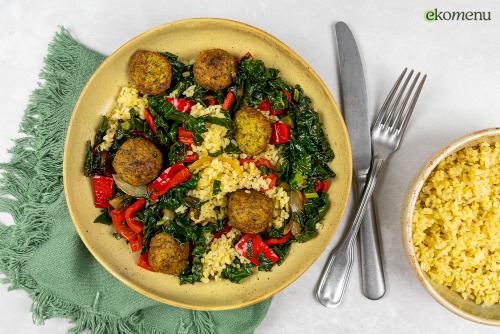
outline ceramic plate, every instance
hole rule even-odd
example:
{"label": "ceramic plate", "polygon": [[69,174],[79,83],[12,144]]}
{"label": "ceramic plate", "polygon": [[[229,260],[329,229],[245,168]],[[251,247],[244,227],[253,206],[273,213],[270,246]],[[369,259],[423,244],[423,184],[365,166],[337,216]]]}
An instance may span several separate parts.
{"label": "ceramic plate", "polygon": [[[88,82],[76,104],[67,134],[63,167],[65,195],[73,222],[81,238],[94,257],[113,275],[131,288],[151,298],[170,305],[199,310],[222,310],[239,308],[256,303],[272,296],[290,284],[308,269],[329,243],[339,223],[345,208],[351,184],[352,163],[349,139],[340,111],[328,89],[319,77],[302,58],[276,38],[257,28],[238,22],[220,19],[189,19],[160,26],[138,36],[126,43],[105,60]],[[136,265],[138,254],[132,254],[125,242],[115,240],[112,235],[112,227],[92,222],[99,212],[93,205],[93,197],[90,180],[83,175],[82,171],[87,141],[93,138],[101,116],[113,107],[120,87],[128,84],[127,69],[130,56],[138,49],[173,52],[186,61],[194,58],[199,51],[211,48],[222,48],[236,56],[251,51],[255,57],[263,60],[267,66],[281,70],[281,76],[288,82],[301,85],[319,112],[336,157],[331,165],[337,174],[329,191],[332,204],[325,218],[323,228],[315,239],[303,244],[294,244],[288,257],[282,266],[274,268],[272,272],[260,272],[237,285],[228,281],[179,285],[177,277],[145,271]]]}

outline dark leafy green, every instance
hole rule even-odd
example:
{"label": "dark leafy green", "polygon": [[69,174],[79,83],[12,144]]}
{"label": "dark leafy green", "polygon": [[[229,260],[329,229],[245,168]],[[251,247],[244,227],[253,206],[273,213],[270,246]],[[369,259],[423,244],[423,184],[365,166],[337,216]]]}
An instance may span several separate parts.
{"label": "dark leafy green", "polygon": [[224,149],[224,153],[231,154],[237,154],[241,153],[241,152],[238,146],[236,145],[231,141]]}
{"label": "dark leafy green", "polygon": [[[253,274],[254,264],[250,263],[241,264],[241,263],[237,258],[233,264],[226,267],[222,272],[222,277],[228,279],[234,283],[240,283],[241,280],[252,275]],[[239,264],[239,269],[238,267]]]}
{"label": "dark leafy green", "polygon": [[172,81],[171,86],[175,86],[179,80],[183,77],[182,73],[189,70],[187,65],[178,60],[178,56],[169,52],[160,52],[161,55],[167,58],[171,66],[172,70]]}
{"label": "dark leafy green", "polygon": [[290,87],[278,76],[279,70],[271,68],[266,68],[264,62],[260,60],[251,58],[245,58],[240,61],[238,69],[237,75],[234,81],[234,91],[236,91],[237,102],[235,109],[248,105],[252,106],[259,105],[264,99],[268,99],[273,102],[273,107],[281,107],[287,104],[283,100],[280,91]]}
{"label": "dark leafy green", "polygon": [[108,126],[109,126],[107,117],[106,116],[102,116],[102,118],[99,127],[97,128],[95,137],[94,142],[97,144],[99,144],[103,142],[103,138],[106,133]]}
{"label": "dark leafy green", "polygon": [[219,180],[215,180],[213,184],[212,193],[214,195],[216,195],[220,193],[221,191],[221,181]]}
{"label": "dark leafy green", "polygon": [[259,262],[258,270],[261,271],[271,271],[273,266],[274,266],[274,262],[265,257],[263,253],[259,253],[257,257],[257,259]]}
{"label": "dark leafy green", "polygon": [[279,258],[279,260],[277,264],[280,265],[283,263],[287,256],[289,252],[293,240],[290,240],[286,242],[279,245],[274,245],[270,246],[271,248]]}
{"label": "dark leafy green", "polygon": [[[195,84],[195,83],[192,71],[192,65],[188,65],[183,63],[179,61],[177,56],[171,53],[167,52],[161,52],[161,54],[166,57],[169,61],[172,67],[172,81],[171,86],[174,87],[168,91],[173,92],[177,92],[177,96],[184,92],[187,88]],[[196,87],[193,96],[190,98],[204,105],[202,98],[206,95],[206,90],[200,86],[196,85]]]}
{"label": "dark leafy green", "polygon": [[249,239],[248,237],[247,246],[246,244],[247,250],[247,256],[249,259],[253,258],[254,254],[253,253],[253,239],[251,236]]}
{"label": "dark leafy green", "polygon": [[87,143],[88,146],[84,166],[84,175],[89,177],[95,175],[100,175],[111,176],[111,160],[109,152],[100,150],[99,146],[96,145],[92,146],[89,140]]}
{"label": "dark leafy green", "polygon": [[334,154],[326,138],[320,122],[319,115],[313,110],[310,99],[304,95],[300,86],[296,86],[294,93],[297,103],[291,103],[288,110],[290,116],[294,125],[294,129],[291,133],[291,140],[286,151],[286,169],[291,187],[300,190],[305,188],[308,180],[316,179],[325,180],[335,176],[335,174],[327,164],[334,159]]}
{"label": "dark leafy green", "polygon": [[90,141],[88,141],[87,144],[87,151],[84,164],[84,175],[88,177],[92,176],[93,172],[94,157],[94,153],[92,145]]}
{"label": "dark leafy green", "polygon": [[327,193],[319,193],[317,198],[309,199],[304,205],[302,214],[295,217],[302,227],[303,228],[301,234],[297,237],[297,241],[302,243],[314,238],[317,234],[316,224],[319,223],[326,213],[330,204]]}
{"label": "dark leafy green", "polygon": [[168,158],[169,164],[174,164],[178,162],[184,161],[185,155],[186,157],[186,152],[185,148],[183,144],[178,142],[174,142],[170,147],[168,153]]}
{"label": "dark leafy green", "polygon": [[193,132],[193,137],[196,144],[199,145],[203,141],[202,134],[207,131],[205,126],[206,118],[197,118],[189,115],[189,114],[180,112],[175,109],[172,104],[168,103],[162,96],[153,95],[148,97],[148,105],[156,123],[157,119],[167,124],[170,121],[174,121],[178,124],[182,123],[184,129]]}
{"label": "dark leafy green", "polygon": [[94,223],[98,223],[107,225],[111,225],[112,221],[111,222],[111,218],[106,210],[104,210],[96,219],[95,217]]}

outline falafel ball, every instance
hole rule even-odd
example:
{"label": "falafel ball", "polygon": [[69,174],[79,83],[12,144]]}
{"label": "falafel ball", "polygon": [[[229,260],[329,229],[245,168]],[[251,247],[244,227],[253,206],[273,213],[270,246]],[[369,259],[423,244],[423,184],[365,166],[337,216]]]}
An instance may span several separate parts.
{"label": "falafel ball", "polygon": [[236,112],[234,120],[235,134],[235,139],[241,151],[249,155],[256,155],[265,151],[269,142],[272,132],[270,123],[260,111],[252,107],[244,107]]}
{"label": "falafel ball", "polygon": [[237,190],[229,195],[228,204],[228,211],[229,225],[234,227],[245,233],[259,233],[265,231],[272,219],[273,213],[273,204],[271,199],[262,193],[255,190]]}
{"label": "falafel ball", "polygon": [[118,150],[112,162],[113,167],[119,178],[128,183],[135,186],[147,184],[155,179],[161,171],[163,158],[161,152],[152,141],[140,137],[127,139]]}
{"label": "falafel ball", "polygon": [[221,49],[211,49],[202,51],[198,54],[193,67],[194,78],[197,84],[208,90],[212,90],[214,91],[226,88],[231,85],[232,81],[236,76],[236,59],[226,51]]}
{"label": "falafel ball", "polygon": [[149,249],[149,263],[155,271],[166,274],[177,275],[187,266],[189,254],[189,244],[187,243],[180,245],[172,236],[162,231],[161,233],[157,234],[152,238]]}
{"label": "falafel ball", "polygon": [[129,67],[129,76],[133,86],[143,94],[158,94],[170,88],[172,77],[172,70],[168,59],[156,52],[144,50],[138,50],[131,56]]}

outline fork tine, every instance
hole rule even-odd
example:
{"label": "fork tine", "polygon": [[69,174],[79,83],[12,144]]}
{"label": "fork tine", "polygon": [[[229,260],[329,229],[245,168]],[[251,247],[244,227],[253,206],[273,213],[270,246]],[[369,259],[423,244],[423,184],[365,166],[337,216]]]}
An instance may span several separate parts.
{"label": "fork tine", "polygon": [[378,113],[373,123],[372,128],[373,128],[379,125],[386,114],[394,96],[399,86],[407,71],[407,68],[405,68],[400,75],[397,80],[393,87],[391,89],[383,104]]}
{"label": "fork tine", "polygon": [[427,77],[426,73],[422,79],[418,86],[416,91],[410,103],[408,110],[404,116],[401,126],[399,127],[401,135],[401,137],[404,133],[406,129],[418,99],[422,89]]}
{"label": "fork tine", "polygon": [[420,71],[415,77],[412,82],[408,90],[407,91],[405,96],[398,107],[398,109],[396,110],[394,118],[391,121],[388,126],[391,128],[397,128],[396,126],[400,124],[400,120],[402,119],[405,114],[406,106],[413,92],[415,86],[419,79],[421,74],[420,75]]}
{"label": "fork tine", "polygon": [[399,91],[395,100],[391,105],[389,109],[389,113],[388,113],[386,118],[381,120],[381,123],[384,124],[388,125],[393,123],[394,118],[400,104],[400,101],[412,76],[413,76],[414,70],[411,70],[404,82],[403,85]]}

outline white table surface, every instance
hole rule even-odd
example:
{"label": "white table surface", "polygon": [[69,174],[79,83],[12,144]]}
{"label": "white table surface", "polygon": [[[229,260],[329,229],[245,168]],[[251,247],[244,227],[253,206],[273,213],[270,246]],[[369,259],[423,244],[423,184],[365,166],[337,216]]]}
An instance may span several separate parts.
{"label": "white table surface", "polygon": [[[500,3],[491,1],[406,1],[398,0],[365,2],[360,0],[325,1],[189,1],[103,1],[18,1],[0,0],[0,89],[2,100],[0,130],[0,161],[8,161],[7,150],[11,145],[29,95],[36,86],[37,78],[48,43],[59,25],[69,28],[78,39],[90,47],[107,54],[137,34],[163,23],[189,17],[221,17],[234,19],[258,26],[279,38],[300,54],[320,74],[338,100],[339,94],[337,68],[331,29],[331,24],[342,19],[350,25],[357,39],[363,57],[371,113],[379,107],[386,93],[403,67],[410,66],[426,72],[429,76],[405,140],[400,150],[388,164],[383,182],[377,188],[376,199],[383,238],[388,291],[381,301],[369,301],[361,295],[357,270],[353,273],[344,303],[337,309],[325,309],[313,297],[312,291],[326,257],[327,252],[299,279],[284,291],[275,297],[268,315],[255,333],[498,333],[498,329],[470,322],[456,316],[437,304],[418,282],[410,269],[403,252],[400,234],[400,208],[406,188],[421,164],[442,146],[469,132],[500,125],[500,37]],[[31,302],[23,291],[7,292],[6,285],[0,285],[0,333],[65,333],[69,327],[67,320],[53,319],[40,328],[32,324],[30,312]],[[423,12],[436,7],[443,10],[491,10],[492,22],[425,22]],[[10,221],[3,214],[1,220]]]}

